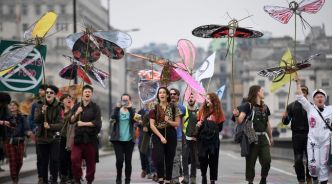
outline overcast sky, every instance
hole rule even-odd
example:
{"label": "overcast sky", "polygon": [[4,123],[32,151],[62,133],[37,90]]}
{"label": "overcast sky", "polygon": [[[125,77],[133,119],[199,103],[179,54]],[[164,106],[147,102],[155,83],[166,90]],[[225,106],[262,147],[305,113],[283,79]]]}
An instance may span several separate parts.
{"label": "overcast sky", "polygon": [[[161,43],[166,43],[176,45],[177,41],[182,38],[188,39],[194,43],[194,45],[203,47],[206,49],[211,39],[206,39],[194,37],[190,32],[195,28],[201,25],[210,24],[214,24],[227,25],[230,20],[226,13],[228,12],[232,18],[241,19],[249,15],[253,15],[252,17],[244,20],[239,23],[239,27],[250,27],[255,30],[271,32],[274,37],[287,35],[294,36],[294,15],[288,24],[282,24],[270,17],[263,9],[263,5],[275,5],[288,7],[287,0],[193,0],[110,0],[111,24],[115,28],[123,30],[140,29],[138,32],[129,32],[133,40],[132,48],[140,47],[148,44],[152,42]],[[312,14],[302,13],[303,17],[313,26],[320,26],[324,23],[327,35],[332,36],[332,1],[326,0],[325,4],[317,14]],[[303,40],[304,35],[299,21],[297,33],[299,40]],[[107,0],[102,0],[105,5]],[[304,32],[308,34],[308,30]]]}

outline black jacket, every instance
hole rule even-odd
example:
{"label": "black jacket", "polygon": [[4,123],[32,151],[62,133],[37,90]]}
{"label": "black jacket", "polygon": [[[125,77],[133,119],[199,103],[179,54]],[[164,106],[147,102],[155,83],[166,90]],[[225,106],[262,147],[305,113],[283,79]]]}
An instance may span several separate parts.
{"label": "black jacket", "polygon": [[288,125],[291,121],[291,127],[293,134],[308,134],[309,130],[308,120],[306,111],[304,110],[302,106],[298,101],[295,101],[293,102],[287,106],[287,111],[288,115],[287,117],[282,119],[282,121],[284,125]]}

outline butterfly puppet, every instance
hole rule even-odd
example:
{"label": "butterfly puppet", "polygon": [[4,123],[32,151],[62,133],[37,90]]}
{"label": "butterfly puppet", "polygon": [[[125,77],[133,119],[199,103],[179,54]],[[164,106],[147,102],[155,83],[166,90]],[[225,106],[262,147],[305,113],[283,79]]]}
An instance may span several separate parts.
{"label": "butterfly puppet", "polygon": [[69,60],[72,64],[62,69],[59,73],[60,77],[64,78],[65,79],[72,80],[77,76],[78,76],[85,82],[89,84],[91,84],[91,82],[90,78],[91,78],[98,82],[105,88],[105,84],[103,81],[110,76],[109,75],[109,74],[105,72],[94,67],[92,63],[87,62],[85,64],[79,61],[72,57],[64,55],[65,58]]}
{"label": "butterfly puppet", "polygon": [[180,55],[183,59],[182,63],[177,62],[177,63],[171,61],[167,59],[152,55],[148,56],[144,56],[135,54],[127,53],[130,55],[142,59],[146,60],[159,65],[163,67],[162,71],[160,75],[160,83],[167,85],[171,82],[174,82],[183,79],[188,85],[186,92],[189,98],[190,93],[188,92],[188,88],[193,89],[196,93],[201,95],[205,94],[205,89],[191,76],[193,71],[192,72],[195,58],[195,53],[196,55],[195,49],[190,41],[184,39],[180,39],[178,43],[178,48]]}
{"label": "butterfly puppet", "polygon": [[[232,80],[232,92],[233,98],[235,101],[234,93],[234,69],[233,65],[234,61],[233,62],[234,52],[234,38],[255,38],[262,37],[263,33],[260,32],[255,30],[239,27],[238,22],[244,19],[239,20],[233,19],[227,24],[229,25],[219,25],[213,24],[200,26],[194,29],[192,32],[193,35],[198,37],[207,38],[227,38],[228,40],[228,45],[227,54],[230,48],[231,49],[232,57],[231,56],[232,66]],[[233,102],[233,106],[235,106],[235,102],[234,100]]]}
{"label": "butterfly puppet", "polygon": [[29,30],[26,31],[24,35],[25,37],[29,36],[29,37],[25,42],[14,45],[13,47],[16,47],[16,49],[5,53],[0,56],[0,76],[2,76],[6,74],[11,71],[19,64],[32,52],[35,47],[42,44],[46,35],[53,26],[55,23],[57,19],[57,14],[53,12],[47,12],[31,26],[30,26]]}
{"label": "butterfly puppet", "polygon": [[314,14],[316,13],[321,9],[325,2],[325,0],[303,0],[299,3],[295,2],[297,1],[292,1],[289,3],[289,7],[271,6],[264,6],[264,11],[266,12],[272,17],[278,21],[284,24],[287,24],[292,16],[294,14],[299,16],[301,20],[303,26],[305,29],[305,25],[307,25],[311,27],[309,23],[301,16],[302,12],[311,13],[309,14]]}

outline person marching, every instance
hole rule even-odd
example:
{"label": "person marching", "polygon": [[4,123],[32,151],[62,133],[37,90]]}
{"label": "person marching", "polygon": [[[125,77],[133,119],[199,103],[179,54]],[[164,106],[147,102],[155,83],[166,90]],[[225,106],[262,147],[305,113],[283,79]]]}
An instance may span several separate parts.
{"label": "person marching", "polygon": [[189,98],[187,103],[185,116],[183,118],[184,121],[183,126],[183,130],[186,141],[186,146],[183,151],[183,167],[184,173],[188,173],[184,175],[184,181],[181,183],[189,183],[189,159],[190,161],[191,168],[190,171],[190,184],[195,184],[196,182],[196,164],[198,163],[197,146],[197,137],[195,129],[197,122],[197,115],[198,109],[196,105],[196,102],[195,97],[192,93]]}
{"label": "person marching", "polygon": [[326,92],[321,89],[317,89],[312,93],[312,97],[314,101],[314,104],[311,104],[305,97],[301,89],[300,80],[297,74],[294,79],[297,85],[297,101],[302,105],[303,109],[307,112],[307,116],[309,125],[309,129],[307,147],[309,171],[313,179],[313,184],[318,184],[318,179],[321,184],[327,184],[329,177],[329,171],[328,158],[330,147],[330,142],[332,127],[331,128],[332,118],[332,106],[326,106],[325,104],[327,96]]}
{"label": "person marching", "polygon": [[158,180],[159,184],[167,183],[171,183],[172,175],[173,163],[176,150],[177,142],[177,135],[176,128],[179,124],[181,113],[175,105],[170,103],[171,99],[169,90],[165,87],[161,87],[158,89],[157,96],[158,104],[149,112],[150,122],[150,127],[153,133],[152,137],[153,149],[153,155],[155,155],[155,159],[154,162],[157,170]]}
{"label": "person marching", "polygon": [[[0,92],[0,161],[2,162],[4,159],[5,154],[4,151],[4,144],[6,136],[6,128],[5,126],[10,124],[9,122],[10,114],[10,110],[8,109],[8,105],[11,101],[11,98],[9,94],[4,92]],[[1,164],[0,167],[0,172],[6,171],[5,170],[1,168]]]}
{"label": "person marching", "polygon": [[[308,184],[312,184],[312,180],[308,168],[307,142],[309,129],[307,114],[300,103],[297,100],[288,105],[286,111],[283,115],[282,120],[283,125],[288,125],[291,121],[292,136],[292,140],[294,155],[294,166],[297,177],[299,184],[304,184],[306,180]],[[303,94],[305,98],[307,98],[308,92],[308,88],[302,84],[301,89]],[[306,158],[306,162],[303,161],[304,154]]]}
{"label": "person marching", "polygon": [[135,121],[134,119],[135,113],[135,108],[132,107],[131,96],[128,94],[122,94],[121,101],[113,111],[111,118],[116,121],[114,129],[117,133],[112,135],[111,140],[115,152],[116,158],[116,167],[117,171],[116,184],[122,184],[122,174],[123,162],[125,162],[125,184],[129,184],[131,179],[132,167],[132,155],[135,144],[135,129],[134,125]]}
{"label": "person marching", "polygon": [[19,175],[21,168],[23,164],[24,148],[25,136],[29,136],[33,135],[28,124],[25,117],[20,113],[19,108],[19,103],[15,101],[12,101],[9,105],[9,107],[11,114],[9,121],[9,124],[6,125],[6,141],[5,146],[6,154],[8,158],[9,161],[10,173],[13,183],[13,184],[17,184],[19,179]]}
{"label": "person marching", "polygon": [[[64,184],[69,183],[72,181],[71,162],[71,147],[72,141],[73,137],[72,137],[74,126],[73,124],[70,124],[71,112],[71,110],[74,104],[73,103],[73,99],[69,94],[65,94],[60,97],[60,103],[61,101],[63,107],[64,125],[61,130],[60,133],[61,137],[60,144],[60,169],[59,167],[60,175],[60,184]],[[68,145],[69,140],[70,141],[71,141],[70,145]]]}
{"label": "person marching", "polygon": [[233,114],[235,117],[237,123],[243,123],[246,118],[253,120],[253,127],[255,131],[258,141],[250,144],[249,154],[246,157],[246,170],[245,174],[248,184],[253,184],[254,179],[255,175],[255,166],[258,156],[261,167],[261,177],[260,184],[267,184],[267,177],[270,169],[271,161],[270,146],[273,144],[272,131],[271,125],[268,116],[270,116],[270,111],[267,105],[263,102],[264,96],[264,91],[262,87],[257,85],[254,85],[250,87],[246,103],[243,103],[240,107],[240,112],[237,108],[233,110]]}
{"label": "person marching", "polygon": [[198,129],[198,153],[200,165],[202,180],[202,184],[207,184],[207,172],[208,166],[210,169],[210,183],[215,184],[218,178],[218,170],[219,152],[220,142],[219,137],[219,133],[222,129],[225,118],[224,114],[222,110],[220,101],[216,93],[207,93],[206,99],[201,107],[198,112],[197,119],[198,121],[196,125]]}
{"label": "person marching", "polygon": [[62,109],[60,104],[55,97],[58,92],[58,88],[53,85],[48,85],[46,88],[46,101],[42,104],[38,103],[37,105],[35,117],[35,122],[38,126],[37,136],[36,141],[37,142],[40,155],[40,167],[42,178],[44,184],[48,183],[48,171],[50,168],[51,178],[51,183],[57,183],[59,164],[60,137],[59,132],[63,126]]}
{"label": "person marching", "polygon": [[93,87],[89,85],[85,85],[82,89],[82,102],[75,105],[72,110],[71,123],[76,124],[75,130],[74,143],[71,150],[72,172],[73,176],[75,180],[75,184],[80,184],[82,175],[82,160],[85,159],[86,163],[86,176],[87,184],[91,184],[94,180],[95,177],[96,165],[98,153],[98,134],[100,131],[102,125],[101,118],[101,113],[100,109],[98,105],[92,101],[93,91]]}

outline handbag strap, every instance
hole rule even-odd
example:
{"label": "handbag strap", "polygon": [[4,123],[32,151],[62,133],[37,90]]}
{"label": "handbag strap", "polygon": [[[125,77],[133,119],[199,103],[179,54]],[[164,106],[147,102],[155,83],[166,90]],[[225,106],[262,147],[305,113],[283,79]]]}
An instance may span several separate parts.
{"label": "handbag strap", "polygon": [[323,117],[320,111],[315,108],[318,113],[326,125],[330,130],[331,132],[332,130],[332,128],[326,121]]}

